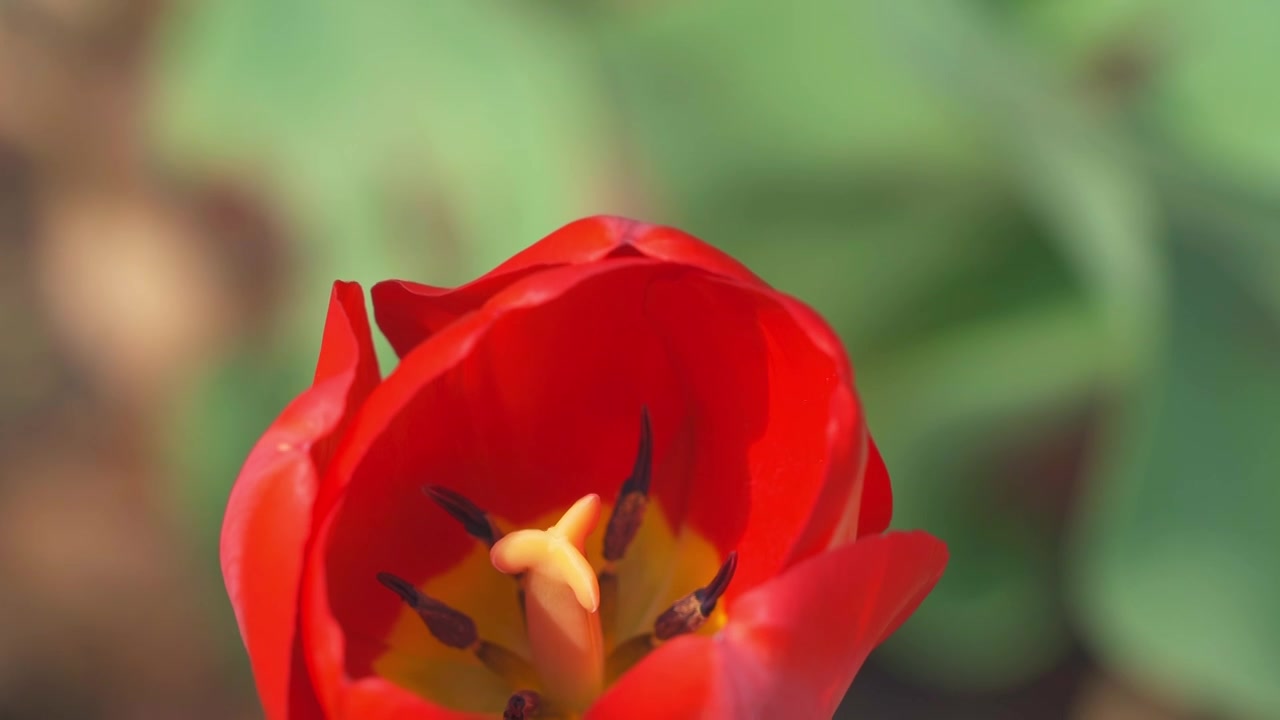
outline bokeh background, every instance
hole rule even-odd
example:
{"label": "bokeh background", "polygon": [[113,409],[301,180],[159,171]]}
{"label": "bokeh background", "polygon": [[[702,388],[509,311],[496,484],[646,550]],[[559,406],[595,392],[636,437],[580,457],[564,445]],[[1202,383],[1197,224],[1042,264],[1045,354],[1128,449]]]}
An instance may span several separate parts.
{"label": "bokeh background", "polygon": [[310,377],[331,280],[404,277],[440,285],[462,282],[573,218],[605,211],[680,226],[739,256],[774,284],[814,304],[836,325],[852,354],[871,422],[896,482],[898,527],[927,527],[949,542],[954,559],[939,589],[861,674],[841,713],[850,718],[1280,719],[1280,3],[1273,0],[802,0],[511,0],[332,2],[305,0],[0,0],[0,718],[254,718],[260,714],[217,568],[216,539],[228,488],[255,437]]}

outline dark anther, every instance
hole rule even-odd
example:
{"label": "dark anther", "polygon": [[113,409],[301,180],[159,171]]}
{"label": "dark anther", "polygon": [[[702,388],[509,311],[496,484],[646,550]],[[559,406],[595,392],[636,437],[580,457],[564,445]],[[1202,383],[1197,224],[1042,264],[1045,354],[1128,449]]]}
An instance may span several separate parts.
{"label": "dark anther", "polygon": [[712,581],[708,585],[689,594],[677,601],[655,621],[653,636],[661,642],[680,635],[696,631],[703,625],[724,593],[735,572],[737,563],[737,552],[731,552]]}
{"label": "dark anther", "polygon": [[512,695],[509,699],[503,716],[504,720],[523,720],[536,717],[541,703],[540,696],[536,692],[529,690],[522,690]]}
{"label": "dark anther", "polygon": [[606,528],[603,549],[605,565],[599,573],[600,603],[600,618],[606,641],[611,643],[616,623],[618,585],[614,564],[623,557],[639,530],[646,512],[651,481],[653,456],[651,423],[647,407],[642,407],[637,455],[630,474],[621,487]]}
{"label": "dark anther", "polygon": [[[471,536],[491,548],[504,534],[493,522],[485,512],[464,496],[452,490],[440,486],[428,485],[421,488],[426,495],[462,525],[465,531]],[[525,597],[523,587],[517,592],[522,618],[525,610]],[[515,576],[519,582],[520,576]]]}
{"label": "dark anther", "polygon": [[385,572],[376,574],[379,582],[394,592],[411,608],[418,614],[431,634],[441,643],[452,648],[469,651],[488,669],[514,687],[529,686],[537,681],[536,670],[522,657],[500,646],[479,638],[475,623],[468,615],[424,594],[408,582],[394,575]]}
{"label": "dark anther", "polygon": [[713,612],[718,601],[724,594],[736,571],[737,559],[737,552],[733,551],[728,556],[714,578],[708,585],[694,593],[700,601],[700,612],[706,618]]}
{"label": "dark anther", "polygon": [[681,598],[655,620],[652,632],[633,637],[618,644],[606,660],[606,673],[608,678],[615,680],[663,642],[684,634],[695,632],[703,626],[727,588],[736,570],[738,554],[732,551],[709,584]]}
{"label": "dark anther", "polygon": [[447,646],[459,649],[472,649],[479,640],[475,623],[468,615],[424,594],[408,582],[389,573],[382,572],[377,574],[378,581],[397,594],[410,607],[417,613],[433,636]]}
{"label": "dark anther", "polygon": [[474,538],[491,547],[503,534],[493,523],[485,512],[464,496],[452,490],[440,486],[428,485],[423,488],[423,492],[463,526],[465,531]]}
{"label": "dark anther", "polygon": [[637,455],[630,475],[622,485],[606,529],[603,554],[606,561],[615,562],[622,558],[639,529],[647,507],[652,473],[652,434],[648,409],[643,407],[641,415],[641,426]]}

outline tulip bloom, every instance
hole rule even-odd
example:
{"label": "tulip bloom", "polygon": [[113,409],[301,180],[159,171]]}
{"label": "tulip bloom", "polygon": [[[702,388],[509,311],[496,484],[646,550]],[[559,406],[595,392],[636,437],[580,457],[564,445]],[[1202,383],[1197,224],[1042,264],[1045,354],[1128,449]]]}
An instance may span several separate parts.
{"label": "tulip bloom", "polygon": [[351,282],[334,284],[314,383],[287,407],[251,452],[231,494],[221,540],[222,571],[269,720],[320,718],[830,718],[867,654],[910,615],[942,574],[947,550],[924,532],[885,532],[892,511],[888,476],[866,428],[846,357],[834,333],[810,308],[769,286],[729,256],[678,230],[601,216],[569,224],[471,283],[451,290],[389,280],[371,290],[378,325],[402,359],[385,378],[376,364],[362,289]]}

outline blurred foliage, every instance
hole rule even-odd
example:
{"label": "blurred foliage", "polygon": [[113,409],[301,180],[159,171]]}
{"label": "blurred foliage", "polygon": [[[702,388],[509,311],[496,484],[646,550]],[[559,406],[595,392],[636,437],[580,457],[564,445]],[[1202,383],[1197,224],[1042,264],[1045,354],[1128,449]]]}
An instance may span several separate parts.
{"label": "blurred foliage", "polygon": [[183,5],[165,27],[156,115],[166,158],[189,171],[233,176],[267,196],[287,217],[300,267],[272,343],[243,347],[190,402],[181,426],[202,530],[212,548],[223,497],[252,438],[308,376],[331,280],[405,277],[443,285],[464,280],[574,217],[608,211],[681,226],[736,254],[774,283],[819,307],[851,346],[872,425],[895,477],[899,527],[925,526],[948,540],[955,558],[941,587],[882,654],[882,660],[928,684],[959,689],[1004,689],[1046,672],[1080,642],[1120,673],[1173,689],[1201,708],[1248,717],[1280,716],[1280,580],[1275,567],[1280,375],[1280,93],[1279,4],[1268,0],[1204,3],[1174,0],[1014,0],[928,3],[816,0],[788,5],[737,0],[614,2],[318,3],[221,0]]}

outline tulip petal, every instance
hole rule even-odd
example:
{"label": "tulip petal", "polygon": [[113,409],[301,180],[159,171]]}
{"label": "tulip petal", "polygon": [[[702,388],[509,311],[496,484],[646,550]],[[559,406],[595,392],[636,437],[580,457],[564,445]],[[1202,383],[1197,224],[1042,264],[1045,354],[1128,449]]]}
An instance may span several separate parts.
{"label": "tulip petal", "polygon": [[643,256],[683,264],[763,288],[767,286],[744,266],[726,254],[682,231],[614,216],[595,216],[573,222],[557,230],[478,279],[454,289],[442,288],[405,281],[394,280],[375,284],[372,294],[377,323],[397,353],[402,357],[420,343],[466,313],[477,310],[494,295],[533,272],[559,266],[601,262],[607,258]]}
{"label": "tulip petal", "polygon": [[830,396],[826,428],[825,477],[817,501],[812,504],[812,513],[792,546],[788,562],[793,563],[806,558],[832,545],[847,542],[855,537],[863,491],[868,438],[860,404],[853,390],[853,372],[839,339],[832,328],[813,309],[791,297],[779,295],[778,302],[789,313],[810,343],[831,359],[830,372],[834,389]]}
{"label": "tulip petal", "polygon": [[[753,713],[740,704],[730,683],[729,669],[725,667],[725,655],[718,647],[714,638],[686,635],[666,643],[626,673],[585,713],[584,720],[646,720],[653,718],[684,720],[731,718],[742,720],[764,716]],[[801,717],[797,715],[783,714],[776,717]]]}
{"label": "tulip petal", "polygon": [[341,717],[363,720],[401,720],[409,717],[415,720],[492,720],[493,714],[469,713],[454,711],[434,705],[417,695],[381,678],[370,677],[351,684],[343,698],[343,710]]}
{"label": "tulip petal", "polygon": [[590,263],[612,256],[623,257],[642,256],[689,266],[756,286],[767,287],[756,275],[732,257],[691,235],[675,228],[650,224],[622,217],[599,215],[578,220],[562,227],[497,267],[490,275],[507,273],[532,267]]}
{"label": "tulip petal", "polygon": [[355,283],[334,283],[314,385],[294,400],[268,429],[249,456],[232,490],[221,535],[221,556],[224,579],[250,659],[267,719],[320,717],[309,678],[298,656],[297,607],[304,549],[311,533],[313,506],[318,490],[318,480],[332,453],[332,438],[340,433],[354,411],[380,380],[361,288]]}
{"label": "tulip petal", "polygon": [[539,268],[532,267],[501,274],[490,273],[472,282],[454,289],[435,287],[409,281],[391,280],[375,284],[371,292],[377,324],[397,354],[402,358],[420,343],[463,316],[478,309],[494,295]]}
{"label": "tulip petal", "polygon": [[893,497],[888,471],[882,456],[874,442],[869,439],[869,453],[864,477],[857,532],[859,537],[882,533],[887,529],[891,521],[893,508]]}
{"label": "tulip petal", "polygon": [[729,608],[729,623],[713,637],[685,636],[660,647],[620,679],[587,713],[587,719],[704,718],[830,718],[868,654],[910,615],[937,582],[945,566],[947,554],[944,544],[925,533],[911,532],[869,537],[806,560],[743,596]]}
{"label": "tulip petal", "polygon": [[[861,420],[835,340],[819,342],[777,292],[683,265],[632,257],[539,271],[513,284],[417,346],[373,393],[334,461],[333,475],[350,482],[313,547],[305,610],[311,672],[327,687],[368,677],[383,639],[401,611],[398,601],[375,581],[376,572],[389,571],[418,584],[455,566],[476,544],[441,510],[421,496],[426,482],[459,491],[511,527],[524,527],[594,491],[610,502],[634,460],[637,418],[642,407],[650,408],[654,437],[653,498],[670,524],[691,528],[714,546],[721,558],[737,549],[742,559],[725,599],[730,600],[823,547],[841,513],[840,507],[815,511],[822,498],[847,499],[858,473],[851,461],[832,459],[832,436],[860,452]],[[460,595],[440,599],[464,608],[483,600]],[[671,602],[692,588],[670,587]],[[808,538],[804,553],[795,551],[797,538]],[[825,527],[806,530],[820,516]]]}
{"label": "tulip petal", "polygon": [[768,288],[767,284],[745,266],[729,255],[685,232],[668,226],[645,226],[627,220],[644,230],[633,230],[629,244],[645,256],[699,268],[744,284],[761,288]]}

